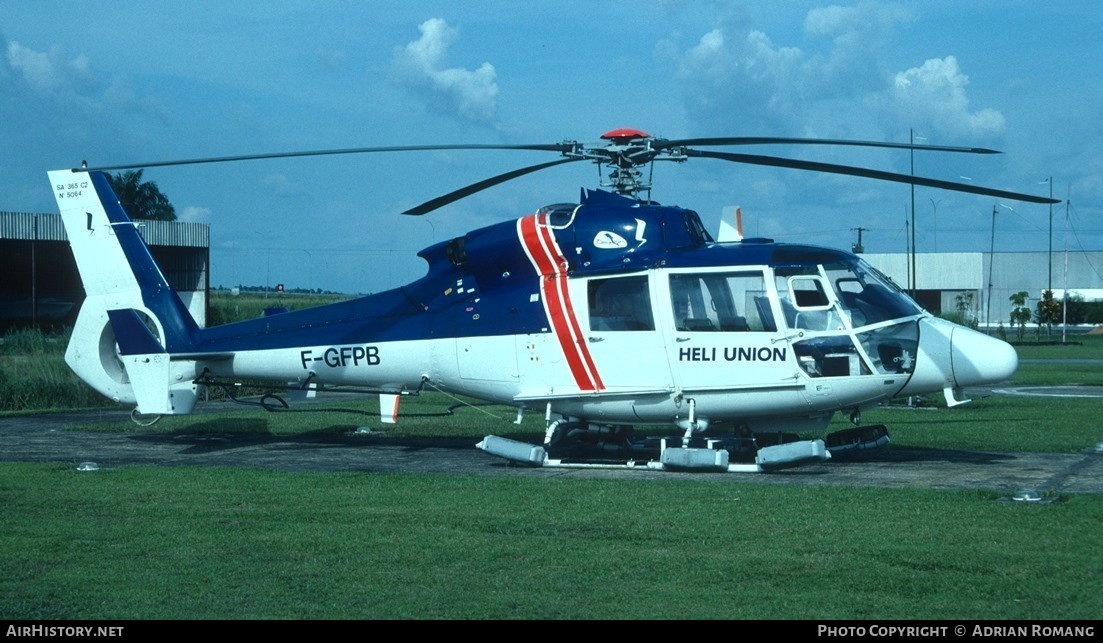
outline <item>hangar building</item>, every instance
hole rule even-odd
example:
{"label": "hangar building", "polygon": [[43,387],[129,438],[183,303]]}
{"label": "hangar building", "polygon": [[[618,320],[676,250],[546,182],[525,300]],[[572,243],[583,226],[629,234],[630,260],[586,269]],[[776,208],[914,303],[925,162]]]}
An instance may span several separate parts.
{"label": "hangar building", "polygon": [[[84,296],[83,288],[59,214],[0,212],[0,269],[5,278],[0,283],[0,333],[17,327],[36,326],[47,328],[72,325]],[[138,223],[139,231],[168,281],[178,292],[199,324],[204,325],[207,319],[207,294],[209,287],[209,228],[206,224],[143,220]]]}

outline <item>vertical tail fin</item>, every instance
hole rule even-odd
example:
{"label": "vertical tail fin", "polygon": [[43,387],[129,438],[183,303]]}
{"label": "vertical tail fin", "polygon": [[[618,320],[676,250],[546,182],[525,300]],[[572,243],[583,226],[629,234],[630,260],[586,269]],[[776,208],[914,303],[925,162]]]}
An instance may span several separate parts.
{"label": "vertical tail fin", "polygon": [[66,354],[66,361],[78,376],[102,394],[120,402],[137,403],[141,413],[189,413],[195,398],[194,373],[187,373],[188,362],[181,362],[173,370],[171,354],[195,352],[199,328],[178,295],[172,290],[141,237],[135,223],[124,213],[105,173],[59,170],[48,173],[86,294]]}
{"label": "vertical tail fin", "polygon": [[[726,206],[723,210],[717,237],[717,242],[738,242],[743,239],[742,218],[741,209],[737,206]],[[734,226],[729,220],[730,219],[734,220]]]}

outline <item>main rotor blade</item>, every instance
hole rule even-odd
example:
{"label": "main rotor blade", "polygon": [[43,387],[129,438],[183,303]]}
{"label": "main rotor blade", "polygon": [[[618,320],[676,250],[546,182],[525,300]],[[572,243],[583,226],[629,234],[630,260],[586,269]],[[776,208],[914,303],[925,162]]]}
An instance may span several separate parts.
{"label": "main rotor blade", "polygon": [[908,150],[927,150],[937,152],[964,152],[974,154],[999,154],[1003,152],[986,148],[966,148],[943,146],[919,146],[913,143],[896,143],[881,141],[860,141],[840,139],[789,138],[779,137],[714,137],[708,138],[661,140],[655,140],[655,147],[662,149],[692,146],[770,146],[770,144],[801,144],[801,146],[847,146],[869,148],[884,148]]}
{"label": "main rotor blade", "polygon": [[468,144],[409,146],[370,147],[324,150],[270,153],[152,162],[107,166],[71,168],[75,172],[102,171],[200,164],[253,160],[371,153],[386,152],[457,150],[527,150],[564,152],[574,149],[575,143],[558,143],[554,144],[522,144],[518,145]]}
{"label": "main rotor blade", "polygon": [[1060,199],[1055,199],[982,187],[974,185],[848,166],[767,156],[704,151],[700,150],[687,150],[687,155],[724,160],[741,163],[807,170],[868,178],[937,188],[1042,204],[1060,203]]}
{"label": "main rotor blade", "polygon": [[748,145],[780,144],[852,146],[951,152],[958,152],[982,154],[1000,154],[1001,152],[986,148],[923,145],[904,143],[835,139],[768,137],[713,137],[711,138],[701,138],[666,140],[656,140],[653,146],[660,149],[667,149],[672,147],[695,146]]}
{"label": "main rotor blade", "polygon": [[579,158],[565,158],[554,161],[518,169],[472,184],[436,198],[403,212],[408,215],[422,215],[482,190],[524,175],[561,164],[583,160]]}

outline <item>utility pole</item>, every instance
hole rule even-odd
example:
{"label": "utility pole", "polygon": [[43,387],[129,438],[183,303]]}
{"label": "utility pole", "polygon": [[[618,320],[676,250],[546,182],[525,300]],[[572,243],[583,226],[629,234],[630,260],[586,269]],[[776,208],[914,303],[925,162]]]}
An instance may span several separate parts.
{"label": "utility pole", "polygon": [[[909,284],[910,294],[914,300],[917,287],[916,270],[915,221],[915,185],[913,181],[911,184],[911,225],[910,229],[911,241],[910,273],[911,279]],[[914,147],[910,148],[910,172],[912,177],[914,177]],[[909,131],[910,139],[910,145],[914,146],[914,129],[910,127]]]}
{"label": "utility pole", "polygon": [[1001,206],[1011,211],[1015,211],[1012,207],[999,203],[993,205],[992,219],[991,238],[990,247],[988,289],[986,322],[990,330],[991,327],[991,301],[993,285],[994,249],[994,236],[998,207]]}
{"label": "utility pole", "polygon": [[1062,331],[1062,344],[1066,343],[1067,329],[1068,286],[1068,241],[1067,241],[1069,222],[1069,212],[1071,200],[1071,194],[1066,200],[1066,209],[1064,233],[1064,278],[1063,299],[1062,310],[1063,308]]}
{"label": "utility pole", "polygon": [[937,213],[937,209],[941,199],[936,201],[934,198],[930,198],[932,205],[932,219],[930,227],[933,239],[932,248],[933,252],[938,252],[937,239],[937,230],[938,226]]}
{"label": "utility pole", "polygon": [[905,235],[906,255],[905,266],[907,274],[907,279],[906,283],[909,293],[911,292],[912,276],[912,271],[910,263],[911,252],[910,227],[906,209],[905,214]]}
{"label": "utility pole", "polygon": [[[1048,290],[1052,293],[1053,277],[1052,263],[1053,243],[1053,204],[1049,203],[1049,237],[1048,260]],[[1053,192],[1053,184],[1052,175],[1046,180],[1049,184],[1050,199],[1052,200]]]}
{"label": "utility pole", "polygon": [[852,230],[856,230],[858,233],[857,243],[852,246],[852,252],[855,254],[860,254],[864,252],[864,247],[862,243],[862,232],[868,230],[862,227],[852,228]]}
{"label": "utility pole", "polygon": [[991,329],[991,300],[993,285],[994,246],[994,234],[997,211],[997,207],[994,203],[992,215],[991,241],[990,246],[988,285],[988,293],[986,307],[986,324],[989,330]]}

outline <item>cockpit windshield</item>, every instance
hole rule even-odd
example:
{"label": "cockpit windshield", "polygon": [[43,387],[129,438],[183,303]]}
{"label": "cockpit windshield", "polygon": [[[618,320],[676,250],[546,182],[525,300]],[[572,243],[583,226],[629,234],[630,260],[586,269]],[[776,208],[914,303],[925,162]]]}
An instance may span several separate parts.
{"label": "cockpit windshield", "polygon": [[913,316],[922,313],[921,309],[889,279],[860,259],[817,265],[778,266],[775,270],[775,282],[788,327],[816,331],[830,331],[861,327]]}
{"label": "cockpit windshield", "polygon": [[774,272],[779,301],[789,328],[812,333],[792,344],[801,366],[813,378],[845,375],[909,373],[913,370],[918,338],[918,317],[924,311],[888,278],[859,258],[816,265],[778,266]]}
{"label": "cockpit windshield", "polygon": [[822,266],[830,285],[834,288],[840,307],[849,318],[853,328],[916,315],[922,313],[922,309],[902,291],[887,277],[860,259],[855,261]]}

